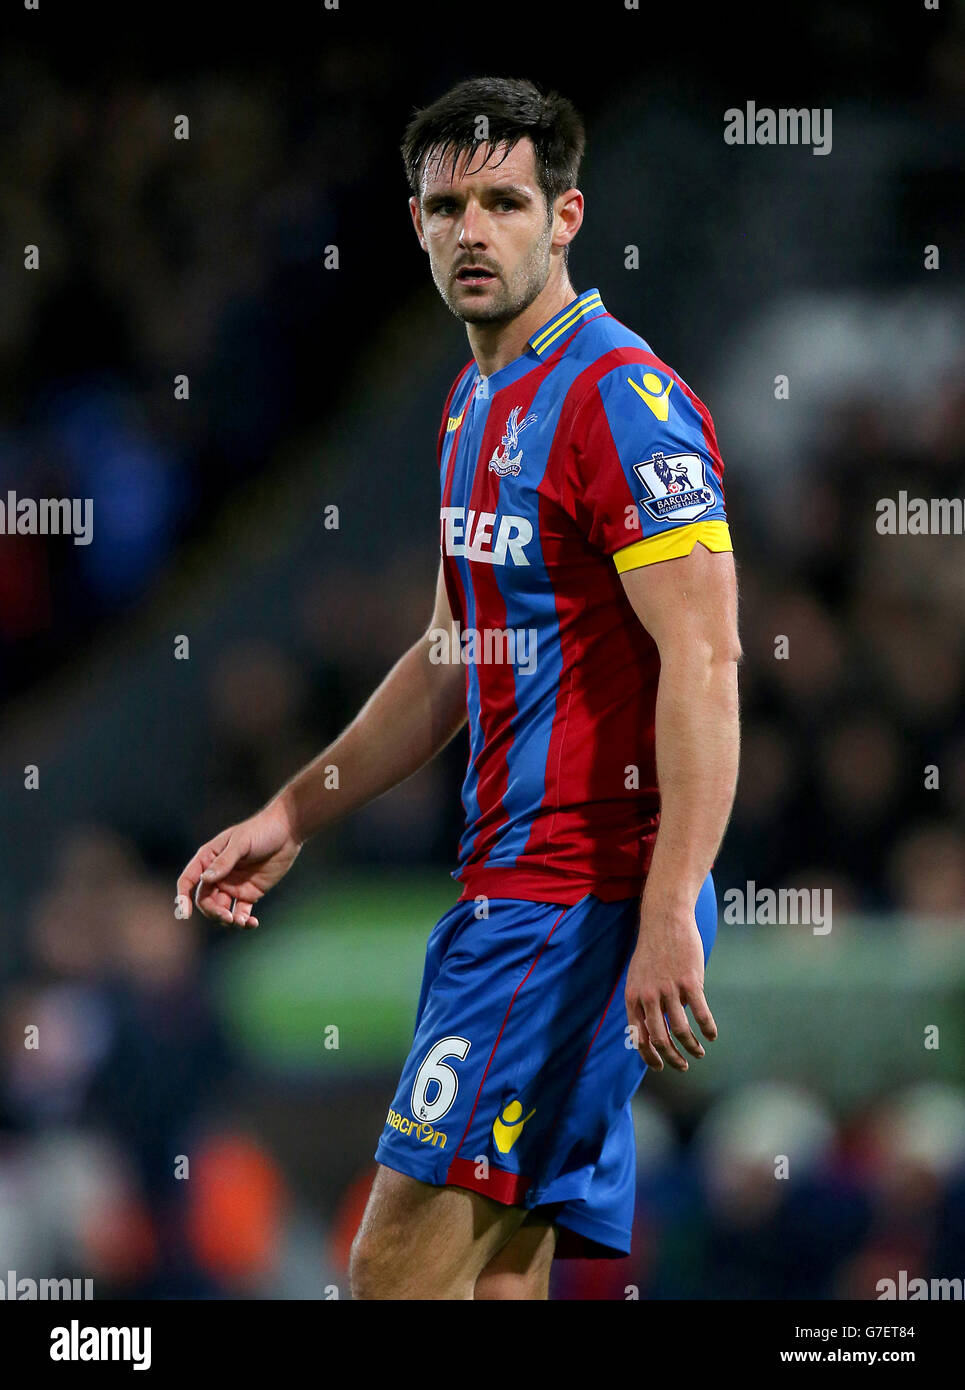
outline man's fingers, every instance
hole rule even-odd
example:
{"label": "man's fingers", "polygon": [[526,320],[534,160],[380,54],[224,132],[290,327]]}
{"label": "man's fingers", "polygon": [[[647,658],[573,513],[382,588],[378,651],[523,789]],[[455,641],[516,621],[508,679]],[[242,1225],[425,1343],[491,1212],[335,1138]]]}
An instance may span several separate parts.
{"label": "man's fingers", "polygon": [[254,902],[237,898],[230,898],[228,905],[229,920],[232,924],[244,929],[252,928],[259,926],[258,919],[251,915]]}
{"label": "man's fingers", "polygon": [[177,881],[177,896],[175,902],[175,916],[182,919],[189,918],[196,900],[196,892],[204,871],[214,860],[228,842],[231,833],[229,829],[220,834],[199,849],[185,867]]}
{"label": "man's fingers", "polygon": [[217,886],[206,887],[203,882],[199,885],[195,898],[195,903],[201,913],[210,919],[230,924],[233,920],[231,912],[232,896]]}
{"label": "man's fingers", "polygon": [[654,1048],[647,1029],[642,1008],[638,999],[627,998],[626,1002],[628,1022],[630,1026],[632,1039],[641,1058],[648,1066],[657,1071],[663,1070],[663,1061]]}
{"label": "man's fingers", "polygon": [[709,1041],[716,1040],[718,1033],[717,1026],[707,1002],[702,989],[698,987],[688,991],[682,991],[682,1000],[688,1004],[693,1015],[704,1036]]}
{"label": "man's fingers", "polygon": [[666,1026],[660,1001],[644,1001],[644,1013],[646,1026],[653,1046],[666,1063],[675,1069],[684,1071],[688,1070],[688,1064],[675,1046]]}
{"label": "man's fingers", "polygon": [[638,1031],[638,1051],[642,1059],[648,1067],[658,1072],[663,1069],[663,1060],[656,1050],[644,1025]]}
{"label": "man's fingers", "polygon": [[218,883],[228,875],[246,851],[238,842],[236,838],[232,836],[206,867],[201,876],[202,882],[206,884]]}
{"label": "man's fingers", "polygon": [[208,887],[202,884],[197,894],[197,907],[209,919],[247,929],[257,927],[260,922],[252,914],[254,904],[252,900],[240,898],[233,895],[229,889],[219,885]]}
{"label": "man's fingers", "polygon": [[665,1011],[666,1020],[673,1038],[688,1052],[696,1058],[702,1058],[705,1054],[704,1049],[692,1031],[683,1004],[678,1000],[670,1000]]}
{"label": "man's fingers", "polygon": [[191,916],[192,908],[195,903],[197,889],[200,881],[203,868],[200,851],[185,868],[177,880],[177,895],[175,901],[175,913],[176,917],[185,919]]}

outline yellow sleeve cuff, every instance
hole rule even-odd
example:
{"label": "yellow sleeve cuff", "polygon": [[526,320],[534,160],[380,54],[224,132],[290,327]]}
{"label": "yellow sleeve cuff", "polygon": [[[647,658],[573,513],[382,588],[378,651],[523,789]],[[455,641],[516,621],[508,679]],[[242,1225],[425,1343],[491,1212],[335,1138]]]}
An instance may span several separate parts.
{"label": "yellow sleeve cuff", "polygon": [[713,552],[733,551],[728,522],[716,520],[694,522],[683,526],[679,526],[635,542],[615,552],[613,556],[617,571],[621,573],[653,563],[690,554],[696,543],[700,542]]}

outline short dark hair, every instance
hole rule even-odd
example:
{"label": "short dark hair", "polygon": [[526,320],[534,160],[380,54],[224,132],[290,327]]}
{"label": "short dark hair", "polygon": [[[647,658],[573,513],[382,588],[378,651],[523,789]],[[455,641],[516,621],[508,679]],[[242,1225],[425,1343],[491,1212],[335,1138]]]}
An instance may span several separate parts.
{"label": "short dark hair", "polygon": [[[442,160],[451,155],[453,172],[459,155],[467,151],[471,157],[482,144],[488,146],[486,159],[491,158],[496,148],[506,142],[510,150],[521,138],[530,137],[534,147],[538,182],[549,208],[562,192],[576,185],[585,144],[583,120],[570,102],[555,92],[544,93],[528,79],[481,77],[463,81],[427,107],[417,111],[407,127],[401,148],[410,187],[416,196],[421,197],[421,182],[425,161],[432,151],[438,149]],[[488,117],[488,137],[482,140],[477,133],[479,116]]]}

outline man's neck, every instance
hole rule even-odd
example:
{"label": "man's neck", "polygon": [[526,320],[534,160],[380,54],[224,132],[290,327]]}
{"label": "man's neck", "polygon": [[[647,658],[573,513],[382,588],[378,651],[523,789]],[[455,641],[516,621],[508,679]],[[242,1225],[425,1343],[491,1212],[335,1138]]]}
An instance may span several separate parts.
{"label": "man's neck", "polygon": [[549,282],[528,307],[512,320],[498,323],[467,323],[468,340],[480,374],[486,378],[521,356],[529,340],[539,329],[578,297],[565,274],[562,281]]}

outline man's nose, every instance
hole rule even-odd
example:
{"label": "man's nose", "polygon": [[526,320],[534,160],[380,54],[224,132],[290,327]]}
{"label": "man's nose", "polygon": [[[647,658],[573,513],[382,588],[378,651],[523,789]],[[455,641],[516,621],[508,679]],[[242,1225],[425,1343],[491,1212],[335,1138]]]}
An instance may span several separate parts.
{"label": "man's nose", "polygon": [[476,205],[468,204],[463,213],[459,230],[459,244],[466,248],[486,245],[485,215]]}

